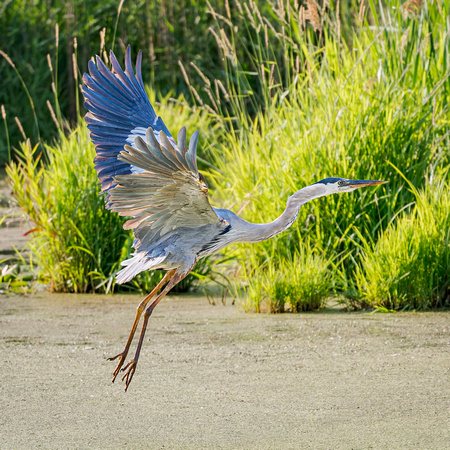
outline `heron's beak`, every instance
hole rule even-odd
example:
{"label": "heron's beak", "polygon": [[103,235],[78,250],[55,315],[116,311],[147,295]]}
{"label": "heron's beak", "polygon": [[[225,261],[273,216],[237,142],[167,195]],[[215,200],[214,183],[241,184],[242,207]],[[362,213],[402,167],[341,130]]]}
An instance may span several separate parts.
{"label": "heron's beak", "polygon": [[378,185],[388,183],[388,181],[368,180],[352,180],[348,182],[348,186],[356,188],[366,187],[367,186]]}

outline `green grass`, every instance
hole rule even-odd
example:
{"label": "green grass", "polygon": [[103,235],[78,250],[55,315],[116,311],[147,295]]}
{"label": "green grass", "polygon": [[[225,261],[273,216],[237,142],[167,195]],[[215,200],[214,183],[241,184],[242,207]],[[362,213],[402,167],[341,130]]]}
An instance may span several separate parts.
{"label": "green grass", "polygon": [[[190,3],[189,10],[198,12],[199,28],[193,28],[203,50],[193,56],[188,52],[200,49],[189,38],[186,43],[188,58],[179,66],[160,49],[159,59],[146,67],[152,83],[170,80],[171,88],[185,90],[190,106],[170,103],[163,97],[161,114],[174,135],[182,125],[188,125],[188,135],[200,127],[202,136],[200,164],[210,182],[214,205],[232,209],[248,221],[267,223],[283,212],[287,197],[304,186],[329,176],[388,180],[390,184],[318,199],[302,207],[293,228],[274,239],[253,245],[238,245],[225,250],[223,258],[232,264],[222,279],[250,310],[277,312],[321,309],[329,295],[337,295],[351,308],[421,309],[448,304],[450,271],[446,241],[437,231],[447,222],[448,202],[450,127],[450,32],[448,4],[394,0],[385,4],[369,2],[361,16],[352,5],[337,12],[335,1],[317,11],[311,1],[306,5],[263,2],[232,2],[229,11],[224,4],[200,7]],[[121,219],[105,211],[97,195],[96,179],[91,162],[93,155],[83,124],[69,137],[61,134],[57,145],[47,146],[49,164],[41,165],[31,153],[30,147],[22,146],[22,160],[9,169],[17,199],[38,226],[32,244],[45,277],[62,290],[107,290],[119,261],[128,255],[131,236],[121,231]],[[164,25],[169,31],[160,40],[194,35],[181,24],[169,21]],[[207,260],[200,269],[199,279],[219,279],[216,262]],[[146,290],[158,279],[144,274],[133,282]],[[58,95],[54,101],[56,110],[66,110]],[[126,21],[137,19],[138,13],[127,10]],[[396,270],[394,275],[384,268],[387,260]],[[424,233],[407,225],[421,222]],[[141,42],[147,50],[154,33]],[[440,184],[427,182],[439,173]],[[174,8],[174,19],[182,10]],[[171,70],[163,65],[172,60]],[[59,134],[65,128],[59,120]],[[414,280],[414,290],[406,280]],[[81,175],[78,167],[86,168]]]}
{"label": "green grass", "polygon": [[240,297],[245,309],[249,311],[279,313],[287,311],[296,312],[318,310],[325,306],[330,293],[332,276],[331,261],[325,258],[321,253],[314,250],[309,242],[303,243],[299,241],[294,251],[291,253],[289,248],[280,248],[276,241],[271,241],[272,246],[266,252],[265,261],[261,262],[261,254],[253,251],[249,251],[246,259],[241,261],[241,275],[233,284],[233,292]]}
{"label": "green grass", "polygon": [[370,242],[365,242],[364,253],[357,275],[357,287],[365,307],[384,307],[390,309],[423,309],[450,306],[450,184],[439,177],[420,191],[411,186],[411,190],[416,197],[416,205],[411,213],[402,214],[400,218],[390,226],[374,246]]}
{"label": "green grass", "polygon": [[118,269],[118,264],[128,237],[121,228],[121,220],[104,209],[104,200],[98,193],[96,175],[91,163],[94,153],[86,128],[82,127],[66,137],[62,134],[56,146],[46,146],[49,162],[47,166],[40,164],[39,158],[29,145],[22,145],[21,159],[7,168],[18,205],[25,210],[34,227],[31,231],[32,238],[28,244],[39,268],[40,278],[49,281],[52,291],[75,292],[84,292],[95,289],[101,279],[107,277]]}
{"label": "green grass", "polygon": [[[428,5],[408,17],[399,9],[387,9],[380,15],[372,8],[375,27],[365,24],[353,31],[351,49],[337,41],[335,30],[324,29],[322,44],[317,46],[308,29],[301,33],[293,26],[281,21],[272,38],[286,37],[286,57],[309,68],[296,74],[292,63],[293,76],[284,78],[270,44],[264,47],[264,31],[249,26],[254,48],[253,56],[254,71],[250,74],[243,71],[238,60],[228,59],[223,46],[229,83],[233,114],[225,124],[234,123],[225,141],[220,141],[215,152],[217,171],[214,177],[220,202],[241,213],[242,218],[254,222],[269,222],[282,213],[287,197],[302,187],[329,176],[389,180],[388,185],[315,200],[301,208],[298,220],[289,231],[272,240],[249,246],[238,246],[233,255],[251,267],[242,273],[242,281],[248,285],[248,293],[254,304],[263,284],[273,304],[266,309],[280,311],[287,292],[280,288],[280,283],[288,286],[288,268],[281,274],[281,259],[299,257],[299,235],[326,260],[332,261],[332,284],[336,293],[352,299],[353,307],[364,307],[368,305],[356,275],[363,257],[362,242],[375,243],[402,210],[410,211],[416,199],[396,167],[400,168],[409,182],[418,189],[423,188],[433,172],[449,165],[450,123],[448,105],[450,87],[449,24],[436,5]],[[322,267],[302,263],[298,270],[320,279]],[[249,77],[258,77],[259,89],[249,90]],[[450,271],[448,265],[439,284],[444,286],[448,283]],[[236,42],[235,30],[230,26],[228,42]],[[249,104],[258,111],[254,118],[246,113]],[[432,303],[424,301],[410,307],[426,308]],[[304,304],[311,302],[312,296],[304,292]],[[270,67],[275,67],[273,81],[269,81]],[[437,202],[435,208],[444,209],[446,204]],[[385,298],[386,305],[392,304]]]}
{"label": "green grass", "polygon": [[[35,115],[30,107],[27,95],[19,79],[4,58],[0,56],[0,71],[2,82],[0,93],[0,105],[4,104],[9,134],[0,133],[0,165],[9,160],[9,152],[23,139],[14,117],[20,118],[27,137],[31,138],[33,147],[38,141],[40,135],[45,142],[57,135],[58,130],[52,120],[46,101],[51,101],[58,117],[62,116],[75,126],[80,105],[77,101],[76,89],[91,57],[113,48],[119,60],[123,59],[125,47],[130,44],[135,55],[140,48],[144,51],[143,73],[152,90],[166,94],[173,91],[176,97],[182,93],[188,98],[190,91],[177,65],[180,59],[189,71],[192,84],[206,100],[209,96],[202,88],[202,77],[189,65],[193,63],[209,77],[224,79],[220,52],[217,48],[215,36],[210,31],[219,16],[228,20],[230,11],[234,26],[241,30],[248,28],[249,18],[244,7],[245,2],[253,10],[250,2],[231,0],[210,0],[211,10],[207,1],[143,0],[136,1],[102,0],[82,1],[4,0],[0,6],[0,48],[14,63],[34,101]],[[359,0],[340,2],[341,38],[347,37],[358,16],[353,13],[359,9]],[[251,71],[252,40],[241,32],[235,54],[245,70]],[[272,24],[279,20],[277,1],[255,0],[262,15]],[[285,46],[279,41],[274,48],[280,64],[288,63],[280,72],[287,75],[289,62],[284,56]],[[336,2],[330,1],[330,7],[325,9],[324,21],[331,22],[335,15]],[[294,22],[298,12],[291,1],[290,14]],[[56,106],[50,84],[54,81],[58,101]],[[74,52],[77,68],[77,79],[72,66]],[[48,69],[47,54],[51,57],[53,73]],[[59,25],[57,34],[55,27]]]}

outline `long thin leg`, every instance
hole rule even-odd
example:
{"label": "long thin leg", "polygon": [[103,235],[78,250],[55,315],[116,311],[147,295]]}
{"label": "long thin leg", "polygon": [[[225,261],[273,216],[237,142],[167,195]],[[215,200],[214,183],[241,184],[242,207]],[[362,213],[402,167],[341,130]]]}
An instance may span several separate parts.
{"label": "long thin leg", "polygon": [[107,359],[110,361],[120,358],[118,365],[113,373],[113,377],[112,382],[114,382],[126,358],[142,313],[145,309],[148,303],[153,297],[161,288],[165,284],[175,275],[176,269],[174,270],[168,271],[164,277],[158,285],[153,289],[149,295],[142,300],[137,309],[135,319],[129,336],[127,342],[123,351],[117,355]]}
{"label": "long thin leg", "polygon": [[126,372],[122,378],[122,382],[124,379],[126,383],[125,391],[127,391],[132,379],[135,372],[140,352],[143,342],[148,321],[152,312],[155,307],[168,292],[179,282],[186,277],[190,270],[183,272],[177,270],[177,271],[161,293],[158,296],[150,305],[147,309],[144,314],[144,318],[139,340],[135,355],[133,359],[121,370]]}

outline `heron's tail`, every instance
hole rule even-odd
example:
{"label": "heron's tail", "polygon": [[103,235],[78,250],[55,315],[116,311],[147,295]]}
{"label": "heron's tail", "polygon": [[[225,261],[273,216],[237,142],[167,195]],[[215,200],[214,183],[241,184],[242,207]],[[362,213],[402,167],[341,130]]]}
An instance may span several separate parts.
{"label": "heron's tail", "polygon": [[145,270],[156,269],[166,258],[168,254],[164,254],[157,257],[150,257],[147,253],[143,252],[133,253],[133,257],[129,259],[122,262],[121,265],[126,266],[116,274],[116,281],[119,285],[129,281],[133,278],[139,273]]}

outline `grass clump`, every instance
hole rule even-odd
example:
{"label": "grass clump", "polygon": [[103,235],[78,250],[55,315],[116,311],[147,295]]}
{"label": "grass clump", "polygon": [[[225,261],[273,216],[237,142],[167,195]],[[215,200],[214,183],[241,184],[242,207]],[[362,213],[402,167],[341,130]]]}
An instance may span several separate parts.
{"label": "grass clump", "polygon": [[32,236],[28,244],[42,278],[50,284],[52,290],[60,292],[85,292],[95,290],[102,279],[108,277],[118,269],[118,264],[128,237],[122,229],[120,219],[104,209],[104,200],[98,193],[96,174],[92,164],[94,150],[88,136],[86,126],[81,126],[68,136],[61,135],[58,143],[53,146],[45,146],[49,163],[45,166],[41,164],[40,158],[29,144],[22,144],[19,162],[10,165],[7,169],[17,203],[24,211],[27,217],[35,226],[30,232]]}
{"label": "grass clump", "polygon": [[246,310],[252,310],[258,312],[265,311],[273,313],[278,313],[288,311],[294,312],[318,310],[324,307],[331,288],[331,278],[330,261],[317,251],[311,248],[310,244],[300,244],[293,253],[274,258],[274,254],[278,251],[279,256],[280,250],[274,241],[273,245],[274,250],[266,253],[267,260],[262,264],[255,260],[255,252],[250,252],[250,259],[243,262],[245,273],[243,277],[246,281],[246,287],[243,291],[238,288],[236,292],[240,293]]}
{"label": "grass clump", "polygon": [[357,284],[361,299],[365,306],[399,310],[410,309],[422,309],[450,306],[450,184],[441,179],[429,184],[421,191],[411,188],[416,198],[416,206],[412,212],[404,214],[388,228],[375,245],[365,242],[364,253],[357,275]]}

